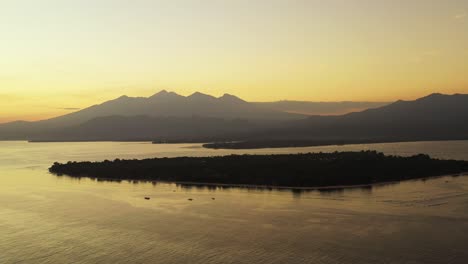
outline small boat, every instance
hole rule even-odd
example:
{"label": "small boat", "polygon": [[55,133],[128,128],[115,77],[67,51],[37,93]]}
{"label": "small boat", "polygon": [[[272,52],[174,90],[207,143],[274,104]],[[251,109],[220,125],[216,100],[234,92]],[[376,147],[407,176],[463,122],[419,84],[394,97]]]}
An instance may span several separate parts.
{"label": "small boat", "polygon": [[144,197],[145,200],[150,200],[150,197]]}
{"label": "small boat", "polygon": [[190,201],[193,201],[193,199],[191,198],[187,199]]}

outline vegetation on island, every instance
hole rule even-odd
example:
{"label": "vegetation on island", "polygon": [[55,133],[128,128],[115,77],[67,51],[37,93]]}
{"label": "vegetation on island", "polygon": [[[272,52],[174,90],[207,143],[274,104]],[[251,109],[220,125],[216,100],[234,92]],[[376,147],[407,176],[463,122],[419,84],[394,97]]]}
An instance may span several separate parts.
{"label": "vegetation on island", "polygon": [[373,184],[374,183],[396,181],[462,173],[468,171],[468,161],[445,160],[433,159],[426,155],[421,154],[409,157],[389,156],[373,151],[363,151],[361,152],[342,152],[275,155],[237,155],[210,157],[191,157],[159,158],[139,160],[120,160],[97,162],[70,162],[63,164],[55,162],[49,171],[57,175],[67,175],[73,177],[87,177],[100,179],[121,180],[141,180],[221,184],[274,186],[281,187],[314,187]]}

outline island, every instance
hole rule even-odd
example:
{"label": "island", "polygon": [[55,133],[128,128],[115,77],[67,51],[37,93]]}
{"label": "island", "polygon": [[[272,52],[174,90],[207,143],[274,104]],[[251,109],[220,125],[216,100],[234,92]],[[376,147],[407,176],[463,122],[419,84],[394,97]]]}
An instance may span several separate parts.
{"label": "island", "polygon": [[138,180],[217,185],[260,186],[298,188],[302,188],[365,185],[447,175],[457,175],[468,171],[468,161],[446,160],[435,159],[423,154],[408,157],[390,156],[374,151],[353,152],[315,153],[272,155],[237,155],[206,157],[191,157],[157,158],[138,160],[125,160],[117,159],[113,161],[106,160],[101,162],[80,162],[54,163],[49,171],[57,176],[66,175],[73,177],[86,177],[104,180]]}

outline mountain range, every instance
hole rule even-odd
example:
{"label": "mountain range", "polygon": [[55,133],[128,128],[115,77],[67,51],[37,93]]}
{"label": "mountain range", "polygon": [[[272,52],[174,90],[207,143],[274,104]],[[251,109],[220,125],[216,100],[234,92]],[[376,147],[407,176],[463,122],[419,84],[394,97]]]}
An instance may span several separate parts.
{"label": "mountain range", "polygon": [[468,139],[468,95],[462,94],[449,95],[437,94],[430,95],[413,101],[404,101],[400,100],[391,104],[377,108],[335,116],[311,116],[305,119],[289,123],[285,126],[261,135],[257,138],[284,139],[288,138],[299,139],[318,139],[329,140],[333,139],[348,140],[360,140],[369,139],[377,141],[424,140]]}
{"label": "mountain range", "polygon": [[255,102],[254,104],[260,107],[289,113],[293,113],[305,115],[341,115],[353,112],[357,112],[372,108],[376,108],[384,106],[390,104],[389,102],[355,102],[351,101],[333,102],[318,102],[300,101],[296,101],[282,100],[284,101],[270,102]]}
{"label": "mountain range", "polygon": [[[218,98],[200,93],[195,93],[186,97],[170,92],[162,91],[148,98],[123,96],[70,114],[46,120],[34,122],[19,121],[0,125],[0,140],[67,141],[106,140],[148,140],[176,142],[225,141],[236,140],[354,140],[371,139],[377,141],[402,140],[461,139],[468,138],[468,95],[459,94],[451,95],[435,94],[412,101],[398,101],[390,104],[382,103],[375,103],[374,108],[340,115],[306,115],[319,109],[326,110],[317,106],[324,103],[302,102],[250,103],[232,95],[226,94]],[[338,109],[340,104],[349,108],[370,106],[370,103],[341,102],[343,103],[328,103],[328,109]]]}
{"label": "mountain range", "polygon": [[[132,97],[124,96],[65,115],[45,120],[34,122],[17,121],[0,125],[0,140],[130,140],[149,140],[167,135],[172,138],[189,137],[201,134],[214,134],[209,131],[221,131],[226,135],[242,131],[249,130],[254,127],[267,127],[282,121],[303,119],[305,115],[284,112],[273,109],[261,107],[243,100],[233,95],[225,94],[218,98],[197,92],[187,97],[163,90],[149,97]],[[126,125],[135,127],[126,129]],[[231,128],[232,132],[224,130]],[[142,123],[137,126],[136,121]]]}
{"label": "mountain range", "polygon": [[163,90],[147,98],[143,97],[134,97],[122,96],[114,100],[109,101],[66,115],[48,120],[47,123],[68,124],[66,125],[76,124],[93,119],[93,118],[117,115],[122,116],[136,116],[143,115],[153,117],[190,117],[195,116],[202,117],[232,119],[273,120],[279,120],[298,119],[303,117],[303,115],[287,113],[270,109],[260,108],[237,97],[229,94],[225,94],[218,98],[205,94],[197,92],[187,97]]}

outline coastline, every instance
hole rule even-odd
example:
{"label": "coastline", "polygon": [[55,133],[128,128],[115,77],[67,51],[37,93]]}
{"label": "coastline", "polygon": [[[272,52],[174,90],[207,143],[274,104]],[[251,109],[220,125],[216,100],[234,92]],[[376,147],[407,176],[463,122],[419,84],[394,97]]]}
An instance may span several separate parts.
{"label": "coastline", "polygon": [[48,171],[58,176],[66,175],[77,178],[87,177],[100,180],[117,181],[125,180],[130,181],[169,182],[196,186],[243,187],[257,188],[313,189],[332,189],[364,187],[381,183],[387,183],[413,179],[421,179],[444,175],[457,175],[468,172],[468,161],[458,160],[444,160],[434,159],[427,155],[422,154],[406,157],[387,155],[374,151],[362,151],[358,152],[345,152],[265,155],[237,155],[202,157],[184,157],[123,160],[117,159],[113,161],[89,162],[91,161],[59,163],[55,162]]}
{"label": "coastline", "polygon": [[442,142],[463,141],[468,140],[467,138],[462,138],[460,139],[411,139],[405,140],[403,139],[397,140],[338,140],[322,141],[318,140],[290,141],[277,140],[265,141],[249,141],[223,142],[215,142],[202,144],[202,147],[207,149],[222,150],[238,150],[261,149],[290,148],[318,147],[333,146],[361,145],[368,144],[404,143],[419,142]]}
{"label": "coastline", "polygon": [[468,138],[462,138],[458,139],[424,139],[402,140],[376,140],[340,141],[306,141],[306,143],[292,142],[282,144],[281,141],[267,141],[263,142],[259,141],[245,141],[223,142],[191,141],[174,141],[160,142],[153,140],[146,139],[126,140],[0,140],[1,141],[19,141],[31,143],[82,143],[105,142],[112,142],[149,143],[157,145],[171,144],[169,145],[178,144],[201,144],[202,148],[216,150],[243,150],[266,149],[293,148],[315,147],[338,146],[373,144],[407,143],[416,142],[444,142],[463,141],[467,141]]}
{"label": "coastline", "polygon": [[[153,180],[122,178],[124,179],[102,178],[84,176],[80,177],[75,177],[67,175],[61,175],[58,177],[67,177],[75,179],[78,178],[86,178],[97,181],[120,182],[124,181],[129,182],[156,183],[183,185],[205,187],[219,187],[249,189],[279,190],[316,191],[337,190],[356,189],[395,184],[405,182],[427,180],[449,177],[461,177],[468,176],[468,172],[464,172],[457,174],[447,174],[423,177],[419,178],[408,179],[397,181],[393,181],[377,182],[368,184],[348,185],[315,186],[304,187],[284,186],[264,185],[242,184],[233,184],[201,182],[173,181],[157,180],[158,181]],[[49,173],[56,176],[58,176],[53,173]]]}

